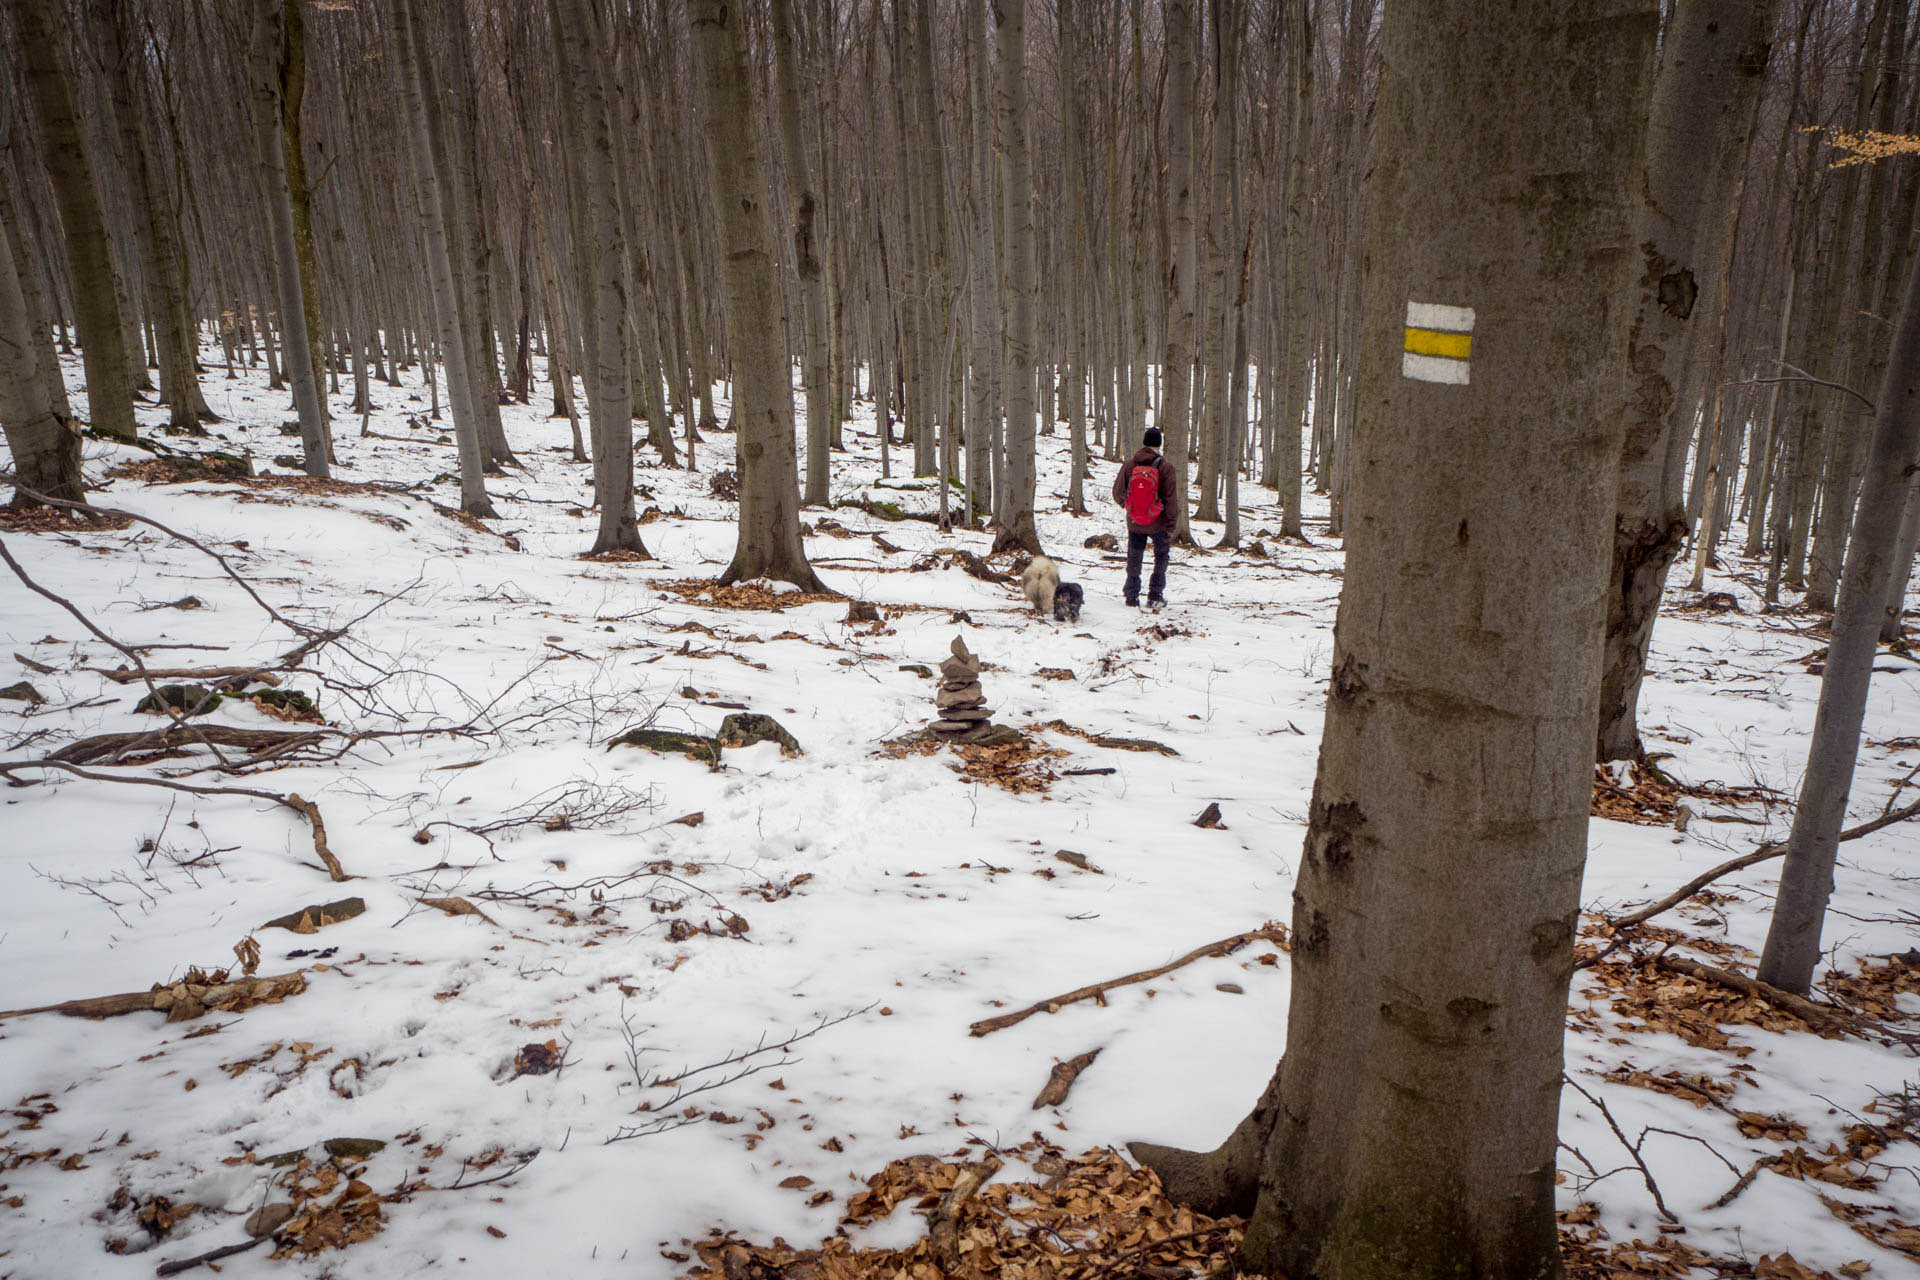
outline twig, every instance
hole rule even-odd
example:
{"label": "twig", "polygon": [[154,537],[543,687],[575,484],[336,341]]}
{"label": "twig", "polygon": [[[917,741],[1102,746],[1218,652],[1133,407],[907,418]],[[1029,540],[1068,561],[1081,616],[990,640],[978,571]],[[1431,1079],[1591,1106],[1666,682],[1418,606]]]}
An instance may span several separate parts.
{"label": "twig", "polygon": [[0,761],[0,776],[11,777],[15,772],[25,769],[55,770],[96,781],[152,786],[199,795],[214,796],[238,796],[267,800],[294,810],[307,819],[311,826],[315,851],[333,880],[339,882],[350,879],[328,846],[325,828],[317,805],[295,794],[284,795],[259,789],[208,787],[169,780],[103,773],[50,759],[37,761]]}
{"label": "twig", "polygon": [[1718,1210],[1727,1206],[1750,1186],[1763,1168],[1770,1167],[1775,1157],[1763,1157],[1756,1160],[1738,1179],[1728,1191],[1705,1207],[1706,1211]]}
{"label": "twig", "polygon": [[1038,1013],[1053,1013],[1064,1005],[1102,996],[1106,991],[1155,978],[1201,959],[1227,955],[1252,941],[1265,940],[1281,946],[1285,940],[1285,931],[1279,926],[1270,924],[1258,929],[1219,940],[1196,949],[1167,964],[1088,986],[1038,1002],[1024,1009],[975,1022],[969,1028],[970,1036],[981,1037],[1017,1024]]}
{"label": "twig", "polygon": [[51,507],[81,512],[85,514],[121,517],[150,526],[206,554],[274,620],[302,637],[317,638],[327,634],[324,630],[305,625],[288,618],[268,604],[222,555],[199,541],[146,516],[130,511],[56,498],[25,487],[11,470],[0,469],[0,482],[11,484],[18,492]]}
{"label": "twig", "polygon": [[1217,1223],[1210,1226],[1142,1243],[1104,1263],[1099,1271],[1093,1273],[1093,1280],[1116,1271],[1136,1257],[1163,1246],[1219,1233],[1231,1229],[1231,1223]]}
{"label": "twig", "polygon": [[[1597,1107],[1608,1125],[1627,1151],[1638,1168],[1661,1216],[1670,1223],[1678,1223],[1679,1219],[1667,1207],[1653,1175],[1641,1155],[1639,1146],[1627,1139],[1623,1131],[1604,1102],[1586,1089],[1570,1076],[1563,1073],[1563,1080]],[[1643,1130],[1642,1141],[1646,1135]]]}
{"label": "twig", "polygon": [[265,1234],[240,1243],[221,1247],[196,1256],[162,1263],[156,1268],[156,1275],[163,1277],[171,1276],[250,1250],[272,1238],[271,1234]]}
{"label": "twig", "polygon": [[[1666,897],[1626,915],[1606,918],[1604,924],[1616,933],[1640,924],[1680,904],[1707,885],[1725,875],[1785,855],[1786,842],[1766,842],[1750,853],[1719,864],[1691,880]],[[1887,812],[1872,820],[1841,832],[1837,839],[1844,842],[1859,838],[1920,814],[1920,800],[1900,809]],[[1624,940],[1617,937],[1603,952],[1574,966],[1576,970],[1589,967],[1618,948]]]}

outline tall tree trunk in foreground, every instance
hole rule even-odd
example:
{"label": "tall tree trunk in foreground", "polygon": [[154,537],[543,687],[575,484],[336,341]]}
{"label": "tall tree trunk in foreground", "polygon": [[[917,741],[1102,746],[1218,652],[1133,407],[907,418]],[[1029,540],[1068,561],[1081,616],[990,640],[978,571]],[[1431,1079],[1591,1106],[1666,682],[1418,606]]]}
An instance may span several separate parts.
{"label": "tall tree trunk in foreground", "polygon": [[10,0],[22,47],[25,96],[31,100],[40,124],[45,164],[60,217],[73,293],[72,301],[87,380],[88,416],[93,426],[129,440],[137,435],[133,412],[132,353],[128,350],[99,194],[61,54],[72,42],[59,21],[57,0]]}
{"label": "tall tree trunk in foreground", "polygon": [[1920,256],[1914,260],[1878,406],[1863,485],[1849,540],[1807,765],[1789,839],[1778,897],[1758,972],[1760,979],[1798,994],[1807,992],[1819,957],[1822,926],[1833,883],[1835,858],[1853,774],[1879,631],[1884,619],[1907,498],[1920,456]]}
{"label": "tall tree trunk in foreground", "polygon": [[[56,414],[43,372],[39,369],[40,351],[32,336],[32,321],[18,268],[33,269],[14,252],[7,219],[0,218],[0,423],[20,484],[47,496],[84,502],[79,434],[70,420]],[[16,491],[11,505],[17,508],[36,507],[38,501]]]}
{"label": "tall tree trunk in foreground", "polygon": [[316,367],[307,331],[307,317],[282,131],[282,0],[258,0],[254,6],[251,57],[254,140],[261,189],[267,203],[282,336],[282,356],[292,388],[301,430],[304,469],[309,476],[326,477],[330,469],[327,430],[319,395]]}
{"label": "tall tree trunk in foreground", "polygon": [[695,72],[710,172],[714,217],[721,258],[726,336],[734,367],[734,413],[740,481],[738,539],[733,559],[719,580],[724,584],[766,576],[812,591],[828,591],[808,563],[800,537],[792,395],[766,185],[748,69],[746,16],[737,0],[693,0],[689,7]]}
{"label": "tall tree trunk in foreground", "polygon": [[1001,171],[1006,270],[1004,402],[1006,407],[1007,465],[994,550],[1017,548],[1036,553],[1041,549],[1035,521],[1035,333],[1036,255],[1030,146],[1028,139],[1025,24],[1026,0],[993,0],[996,23],[996,112],[1000,126]]}
{"label": "tall tree trunk in foreground", "polygon": [[1619,475],[1597,752],[1601,761],[1637,758],[1641,751],[1636,715],[1640,684],[1666,577],[1688,529],[1680,470],[1670,465],[1670,437],[1686,430],[1695,406],[1687,391],[1690,358],[1696,367],[1713,354],[1700,333],[1712,334],[1720,315],[1721,282],[1768,51],[1772,0],[1679,0],[1670,19],[1650,113],[1644,193],[1638,215],[1642,261],[1631,325],[1629,371],[1625,378],[1625,440]]}
{"label": "tall tree trunk in foreground", "polygon": [[1211,1156],[1136,1146],[1176,1196],[1208,1209],[1252,1210],[1240,1265],[1258,1273],[1342,1280],[1541,1280],[1562,1275],[1552,1195],[1564,1024],[1586,840],[1611,509],[1620,447],[1626,312],[1617,306],[1635,264],[1630,192],[1639,174],[1656,12],[1653,1],[1572,0],[1545,10],[1531,0],[1492,0],[1465,10],[1441,0],[1395,0],[1386,10],[1359,390],[1362,399],[1347,496],[1348,563],[1337,623],[1326,727],[1294,902],[1293,986],[1285,1055],[1257,1108]]}

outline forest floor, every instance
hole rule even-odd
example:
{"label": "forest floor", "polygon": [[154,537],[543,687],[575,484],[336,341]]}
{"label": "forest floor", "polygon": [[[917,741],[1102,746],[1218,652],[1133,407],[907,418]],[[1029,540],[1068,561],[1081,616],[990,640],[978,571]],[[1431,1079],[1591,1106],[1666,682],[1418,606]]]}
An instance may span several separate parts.
{"label": "forest floor", "polygon": [[[151,437],[172,451],[246,451],[261,475],[220,479],[131,447],[87,441],[96,502],[154,518],[215,548],[292,627],[272,618],[206,555],[152,527],[0,522],[0,535],[27,573],[153,667],[270,667],[311,633],[341,628],[278,678],[313,699],[314,714],[231,696],[194,724],[228,727],[225,773],[205,746],[178,743],[102,771],[268,793],[225,797],[50,774],[0,793],[0,965],[8,1010],[160,987],[152,1010],[93,1020],[37,1012],[0,1022],[0,1277],[128,1277],[245,1240],[263,1205],[290,1206],[267,1246],[216,1262],[226,1276],[528,1276],[1177,1275],[1223,1256],[1238,1224],[1193,1218],[1113,1153],[1130,1139],[1213,1146],[1251,1105],[1282,1050],[1290,973],[1283,926],[1155,976],[976,1037],[970,1026],[1285,920],[1317,751],[1342,557],[1317,500],[1308,545],[1280,542],[1270,493],[1246,485],[1245,529],[1266,554],[1177,551],[1164,613],[1125,610],[1118,559],[1084,542],[1119,530],[1109,461],[1094,461],[1086,517],[1065,516],[1065,430],[1041,439],[1041,536],[1088,599],[1076,626],[1029,616],[1016,586],[975,576],[988,536],[935,529],[934,490],[896,447],[894,479],[881,479],[869,405],[848,429],[830,510],[803,511],[813,563],[843,599],[711,586],[732,551],[734,504],[715,491],[733,439],[710,434],[692,473],[642,465],[647,560],[589,561],[588,474],[542,406],[502,410],[521,464],[489,480],[500,520],[458,518],[451,437],[424,417],[424,388],[377,386],[371,437],[335,395],[340,468],[329,483],[289,475],[286,395],[209,370],[210,438]],[[1656,963],[1659,954],[1750,972],[1778,863],[1718,881],[1575,979],[1558,1198],[1575,1276],[1711,1274],[1769,1279],[1920,1275],[1919,824],[1844,844],[1816,1022]],[[1663,771],[1599,789],[1586,879],[1589,955],[1609,940],[1600,921],[1784,833],[1815,709],[1823,634],[1812,615],[1761,612],[1752,567],[1729,560],[1712,606],[1676,589],[1659,628],[1642,719]],[[9,575],[0,587],[0,684],[2,758],[91,758],[96,735],[154,730],[115,648]],[[1884,654],[1869,710],[1851,821],[1920,795],[1920,663]],[[933,669],[958,635],[983,659],[987,702],[1027,745],[959,750],[907,738],[933,717]],[[711,736],[734,710],[772,715],[798,742],[674,753],[607,744],[635,726]],[[1003,1165],[943,1234],[921,1213],[993,1160]],[[1098,1050],[1061,1103],[1034,1105],[1054,1066]],[[323,867],[308,818],[274,794],[315,804],[345,882]],[[274,984],[207,989],[252,965]]]}

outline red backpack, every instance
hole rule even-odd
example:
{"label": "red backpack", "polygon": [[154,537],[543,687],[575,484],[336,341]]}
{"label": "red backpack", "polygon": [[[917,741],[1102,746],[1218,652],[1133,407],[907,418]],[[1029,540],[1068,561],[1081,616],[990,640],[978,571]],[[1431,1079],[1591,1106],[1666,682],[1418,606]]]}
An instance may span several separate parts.
{"label": "red backpack", "polygon": [[1135,463],[1130,473],[1126,507],[1128,519],[1134,526],[1149,526],[1158,521],[1165,509],[1159,495],[1161,473],[1157,464]]}

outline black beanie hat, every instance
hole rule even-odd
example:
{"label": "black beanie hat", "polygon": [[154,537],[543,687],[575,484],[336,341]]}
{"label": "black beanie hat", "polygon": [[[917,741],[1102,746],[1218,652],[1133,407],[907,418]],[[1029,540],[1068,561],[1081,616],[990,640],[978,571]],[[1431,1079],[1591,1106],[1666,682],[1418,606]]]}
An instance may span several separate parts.
{"label": "black beanie hat", "polygon": [[1148,447],[1159,448],[1163,446],[1163,433],[1157,428],[1147,428],[1143,438],[1143,444]]}

